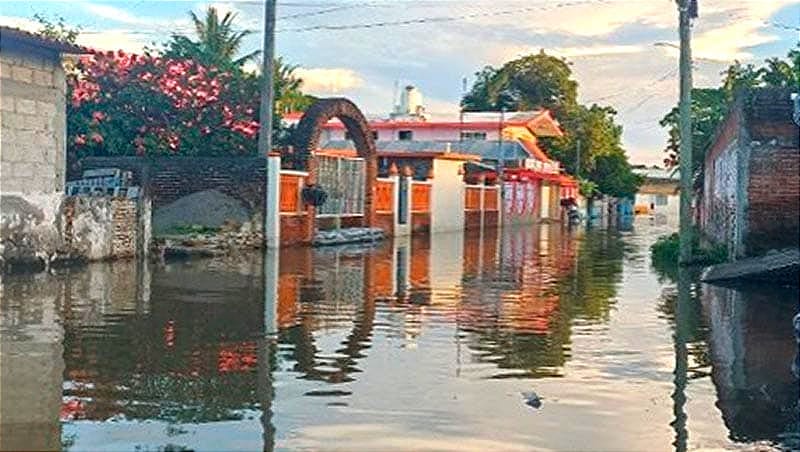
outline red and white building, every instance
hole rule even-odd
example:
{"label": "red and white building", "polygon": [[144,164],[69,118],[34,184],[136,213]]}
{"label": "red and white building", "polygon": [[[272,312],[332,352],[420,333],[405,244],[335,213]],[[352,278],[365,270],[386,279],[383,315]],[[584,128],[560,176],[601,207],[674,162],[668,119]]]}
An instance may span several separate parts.
{"label": "red and white building", "polygon": [[[484,166],[482,179],[494,182],[501,178],[503,186],[504,222],[528,222],[543,218],[558,219],[561,215],[561,200],[568,198],[578,199],[578,185],[575,179],[563,173],[561,163],[550,158],[540,144],[540,137],[563,137],[563,132],[558,122],[548,110],[505,112],[467,112],[450,115],[434,115],[426,113],[419,90],[408,85],[403,92],[400,100],[388,117],[370,120],[369,124],[379,152],[426,152],[435,153],[448,152],[476,155]],[[321,141],[323,149],[342,149],[347,147],[349,136],[343,122],[333,119],[323,126]],[[303,113],[289,113],[282,118],[287,125],[297,124]]]}

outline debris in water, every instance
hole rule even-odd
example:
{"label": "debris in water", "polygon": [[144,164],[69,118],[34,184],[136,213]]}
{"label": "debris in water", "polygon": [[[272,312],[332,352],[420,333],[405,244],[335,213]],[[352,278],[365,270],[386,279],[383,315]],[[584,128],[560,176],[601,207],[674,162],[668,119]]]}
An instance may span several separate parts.
{"label": "debris in water", "polygon": [[523,392],[522,395],[525,400],[525,403],[533,408],[537,409],[542,406],[542,399],[537,393],[530,391],[532,392]]}

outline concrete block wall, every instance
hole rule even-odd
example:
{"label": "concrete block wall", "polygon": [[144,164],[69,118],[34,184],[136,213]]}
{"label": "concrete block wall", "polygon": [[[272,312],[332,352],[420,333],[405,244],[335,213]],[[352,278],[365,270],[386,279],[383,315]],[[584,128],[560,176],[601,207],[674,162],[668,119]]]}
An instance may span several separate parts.
{"label": "concrete block wall", "polygon": [[5,49],[0,55],[0,175],[0,190],[4,193],[50,193],[63,191],[66,167],[66,93],[65,74],[58,57],[50,54],[20,53]]}

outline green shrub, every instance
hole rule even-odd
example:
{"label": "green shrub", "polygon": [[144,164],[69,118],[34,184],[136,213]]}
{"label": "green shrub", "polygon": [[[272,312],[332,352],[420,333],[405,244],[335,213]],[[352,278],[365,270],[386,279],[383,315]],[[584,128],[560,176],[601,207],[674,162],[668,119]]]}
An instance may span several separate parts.
{"label": "green shrub", "polygon": [[[674,233],[667,236],[660,237],[651,247],[651,259],[654,267],[663,269],[669,266],[676,266],[679,262],[680,237],[678,233]],[[695,239],[692,245],[692,258],[689,264],[694,265],[711,265],[726,262],[728,258],[727,248],[722,244],[701,245],[699,238],[699,234],[694,234]]]}

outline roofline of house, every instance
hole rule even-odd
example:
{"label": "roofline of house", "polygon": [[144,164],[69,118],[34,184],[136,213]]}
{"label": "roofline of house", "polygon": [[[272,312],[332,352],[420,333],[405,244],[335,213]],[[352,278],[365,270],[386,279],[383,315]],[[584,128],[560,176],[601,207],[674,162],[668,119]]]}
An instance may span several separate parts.
{"label": "roofline of house", "polygon": [[83,54],[90,53],[89,50],[81,46],[53,39],[48,38],[38,34],[6,26],[0,26],[0,47],[5,48],[8,46],[23,44],[21,45],[36,47],[64,54]]}

